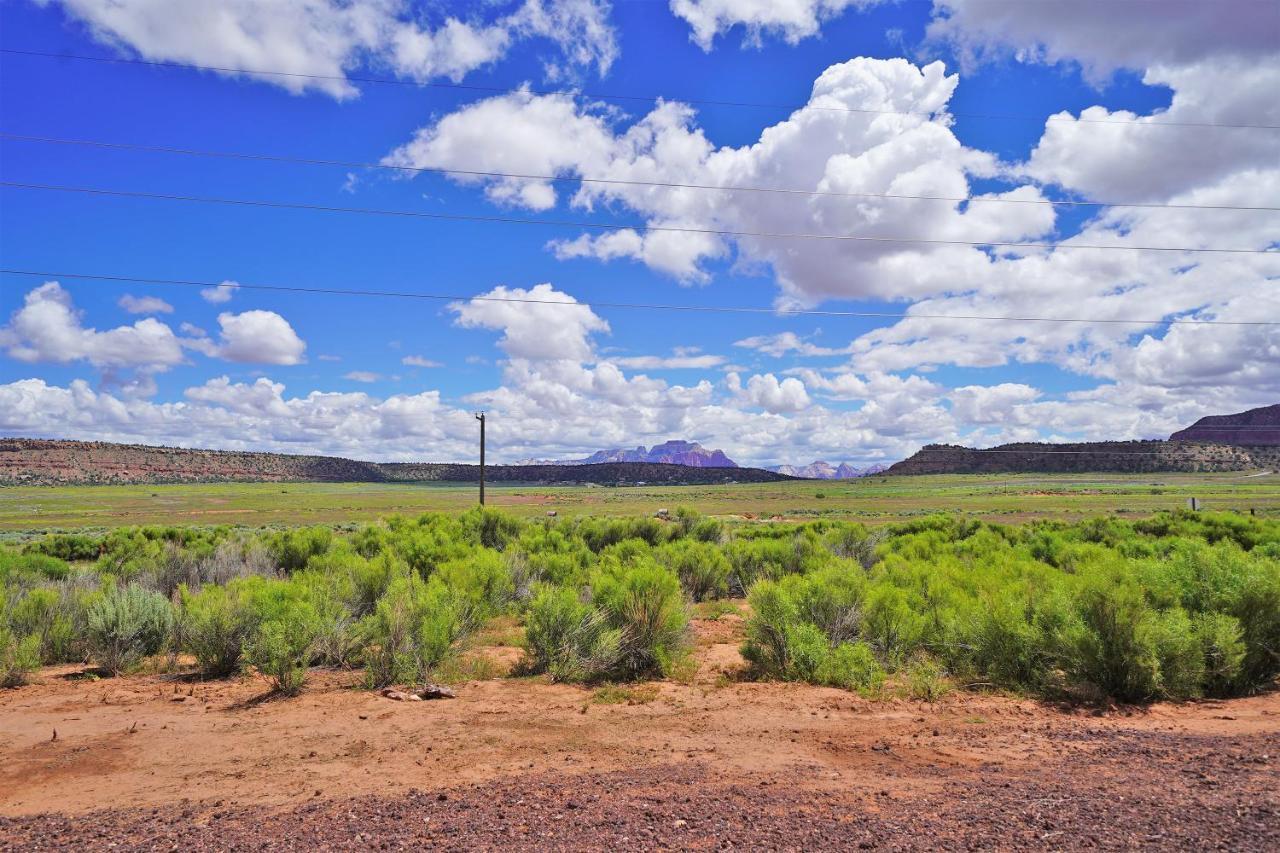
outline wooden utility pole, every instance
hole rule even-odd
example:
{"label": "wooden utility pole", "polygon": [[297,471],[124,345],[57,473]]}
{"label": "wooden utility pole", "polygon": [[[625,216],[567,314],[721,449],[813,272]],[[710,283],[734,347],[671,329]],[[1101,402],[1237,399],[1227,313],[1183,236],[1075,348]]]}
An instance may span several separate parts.
{"label": "wooden utility pole", "polygon": [[480,425],[480,450],[479,503],[482,507],[485,503],[485,430],[486,416],[485,412],[478,412],[475,416]]}

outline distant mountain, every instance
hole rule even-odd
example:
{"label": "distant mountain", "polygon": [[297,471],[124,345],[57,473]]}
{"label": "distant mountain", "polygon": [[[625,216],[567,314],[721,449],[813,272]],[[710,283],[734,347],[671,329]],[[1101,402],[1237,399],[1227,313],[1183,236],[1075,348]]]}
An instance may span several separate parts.
{"label": "distant mountain", "polygon": [[583,459],[558,461],[542,460],[530,460],[518,464],[582,465],[614,463],[637,463],[670,464],[701,468],[736,468],[740,467],[721,450],[710,450],[695,442],[672,440],[648,449],[642,445],[631,449],[619,448],[598,451]]}
{"label": "distant mountain", "polygon": [[575,460],[568,460],[566,464],[598,464],[618,462],[641,462],[648,461],[648,450],[643,446],[638,446],[633,449],[624,449],[620,448],[598,451],[583,459]]}
{"label": "distant mountain", "polygon": [[1280,468],[1280,446],[1243,447],[1219,444],[1149,440],[1060,444],[1052,443],[1018,443],[983,449],[949,445],[927,445],[911,457],[889,467],[885,473],[892,475],[1042,472],[1046,473],[1103,472],[1141,473],[1237,471]]}
{"label": "distant mountain", "polygon": [[819,460],[804,466],[780,465],[767,467],[766,470],[798,478],[832,480],[853,479],[880,473],[886,470],[888,466],[883,464],[875,464],[861,468],[855,467],[843,462],[835,466],[828,462]]}
{"label": "distant mountain", "polygon": [[[453,463],[376,463],[332,457],[255,452],[206,450],[106,443],[16,438],[0,438],[0,485],[38,485],[264,481],[395,482],[476,482],[480,473],[477,465]],[[646,461],[609,462],[596,464],[488,465],[485,478],[491,482],[536,483],[592,483],[600,485],[663,484],[703,484],[773,482],[789,479],[784,475],[756,468],[739,468],[719,451],[708,451],[693,443],[671,442],[656,449],[660,457],[702,461],[665,463]]]}
{"label": "distant mountain", "polygon": [[1252,447],[1280,445],[1280,403],[1234,414],[1203,417],[1190,427],[1176,432],[1170,437],[1171,441],[1205,442]]}

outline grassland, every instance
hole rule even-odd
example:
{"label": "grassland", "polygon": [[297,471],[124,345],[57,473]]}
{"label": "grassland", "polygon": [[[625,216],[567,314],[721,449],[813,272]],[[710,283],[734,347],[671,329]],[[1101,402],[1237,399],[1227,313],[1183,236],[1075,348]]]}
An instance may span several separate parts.
{"label": "grassland", "polygon": [[[1184,506],[1194,496],[1208,509],[1250,511],[1269,516],[1280,515],[1280,474],[1170,474],[1008,475],[952,475],[874,478],[839,482],[811,481],[720,486],[606,487],[493,486],[488,489],[488,504],[526,518],[554,511],[561,515],[647,515],[659,508],[686,505],[727,520],[830,518],[880,524],[944,511],[990,521],[1015,522],[1044,518],[1077,519],[1100,514],[1118,514],[1134,518]],[[0,488],[0,535],[11,540],[51,530],[77,530],[141,524],[283,526],[364,522],[394,514],[412,516],[428,511],[460,512],[475,504],[476,488],[470,484],[264,483]]]}

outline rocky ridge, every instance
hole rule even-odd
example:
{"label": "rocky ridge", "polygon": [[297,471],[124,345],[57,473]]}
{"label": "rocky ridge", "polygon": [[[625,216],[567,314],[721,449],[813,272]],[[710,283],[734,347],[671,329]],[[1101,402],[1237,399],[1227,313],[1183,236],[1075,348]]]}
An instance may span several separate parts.
{"label": "rocky ridge", "polygon": [[[326,456],[195,449],[93,442],[0,437],[0,485],[49,485],[214,482],[419,482],[423,481],[472,482],[479,480],[479,466],[454,463],[378,463]],[[769,482],[789,479],[784,475],[759,469],[722,466],[702,466],[647,461],[580,464],[486,465],[486,480],[493,482],[632,484],[709,484],[731,482]]]}

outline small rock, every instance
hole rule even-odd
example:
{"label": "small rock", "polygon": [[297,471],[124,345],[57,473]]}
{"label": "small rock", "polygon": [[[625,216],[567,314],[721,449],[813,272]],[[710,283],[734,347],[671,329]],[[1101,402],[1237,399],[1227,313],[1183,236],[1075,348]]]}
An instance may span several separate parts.
{"label": "small rock", "polygon": [[429,684],[424,686],[421,690],[417,691],[417,696],[421,699],[426,700],[444,698],[456,698],[456,693],[452,689],[439,685]]}

